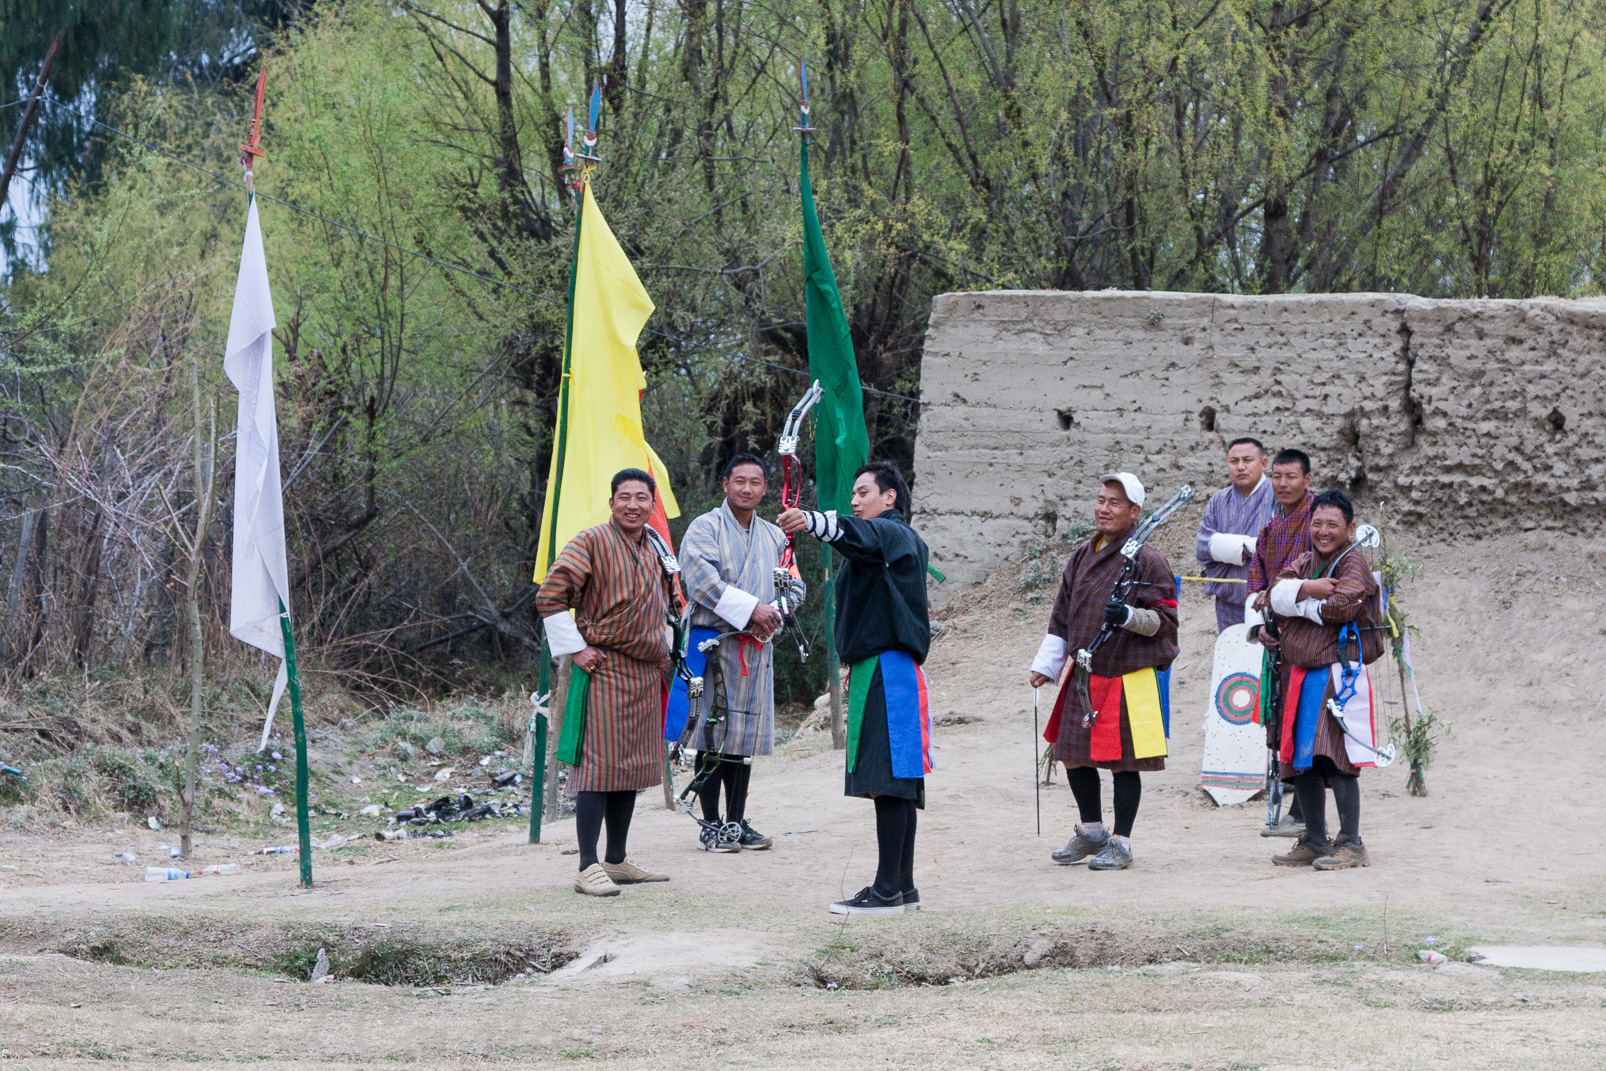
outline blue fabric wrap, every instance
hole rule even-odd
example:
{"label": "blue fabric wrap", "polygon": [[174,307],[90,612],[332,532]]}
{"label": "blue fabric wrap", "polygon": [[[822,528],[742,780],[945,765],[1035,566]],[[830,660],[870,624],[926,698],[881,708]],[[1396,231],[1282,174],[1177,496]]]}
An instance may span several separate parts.
{"label": "blue fabric wrap", "polygon": [[1329,675],[1327,667],[1318,667],[1307,672],[1302,683],[1296,715],[1294,739],[1295,745],[1293,767],[1300,771],[1309,769],[1313,763],[1314,742],[1319,721],[1323,713],[1323,698],[1326,692]]}
{"label": "blue fabric wrap", "polygon": [[889,650],[880,654],[880,670],[887,715],[893,777],[916,779],[925,777],[925,741],[918,675],[919,671],[910,653],[900,650]]}
{"label": "blue fabric wrap", "polygon": [[[685,680],[677,675],[672,680],[665,719],[664,740],[671,742],[677,742],[684,732],[690,715],[690,703]],[[705,675],[707,656],[698,649],[699,644],[718,635],[719,631],[710,627],[692,627],[687,643],[686,664],[693,676]]]}
{"label": "blue fabric wrap", "polygon": [[1162,717],[1164,734],[1169,740],[1169,720],[1170,716],[1169,695],[1169,686],[1171,671],[1168,667],[1164,669],[1156,669],[1157,685]]}

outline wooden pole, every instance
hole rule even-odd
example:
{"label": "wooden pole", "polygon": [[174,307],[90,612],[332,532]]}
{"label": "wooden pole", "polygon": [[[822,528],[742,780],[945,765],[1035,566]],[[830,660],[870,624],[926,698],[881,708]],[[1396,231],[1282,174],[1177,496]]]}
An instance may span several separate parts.
{"label": "wooden pole", "polygon": [[296,801],[301,885],[310,889],[312,885],[311,839],[308,809],[308,793],[309,775],[304,720],[299,687],[299,680],[290,619],[287,609],[281,600],[280,604],[281,624],[289,693],[292,708],[294,740],[296,751]]}
{"label": "wooden pole", "polygon": [[548,754],[545,781],[546,807],[549,814],[555,819],[558,815],[558,783],[557,740],[561,738],[572,660],[572,655],[564,655],[560,659],[549,703],[551,715],[549,734],[554,742]]}
{"label": "wooden pole", "polygon": [[[529,843],[534,844],[540,843],[544,801],[545,772],[547,748],[547,716],[537,711],[530,718],[529,731],[533,737],[533,758],[531,780]],[[540,660],[537,690],[537,696],[545,694],[548,710],[552,707],[550,657],[543,631],[539,655]]]}
{"label": "wooden pole", "polygon": [[829,545],[822,543],[822,554],[824,561],[825,588],[824,592],[823,629],[825,636],[828,682],[828,692],[830,704],[832,746],[834,750],[846,750],[845,717],[842,698],[840,662],[835,640],[835,610],[833,577],[834,551]]}
{"label": "wooden pole", "polygon": [[59,34],[50,47],[28,103],[20,120],[17,133],[0,177],[0,206],[4,206],[10,183],[18,167],[28,134],[37,112],[38,106],[51,74],[59,45]]}
{"label": "wooden pole", "polygon": [[192,409],[194,425],[194,491],[198,507],[194,533],[190,541],[187,577],[186,610],[190,635],[190,661],[191,691],[187,730],[188,744],[185,767],[185,789],[182,799],[181,828],[181,852],[184,858],[191,859],[194,808],[200,788],[200,752],[202,744],[202,715],[204,684],[204,650],[199,591],[205,543],[210,526],[214,496],[216,423],[215,400],[211,409],[210,434],[203,438],[198,358],[191,363]]}

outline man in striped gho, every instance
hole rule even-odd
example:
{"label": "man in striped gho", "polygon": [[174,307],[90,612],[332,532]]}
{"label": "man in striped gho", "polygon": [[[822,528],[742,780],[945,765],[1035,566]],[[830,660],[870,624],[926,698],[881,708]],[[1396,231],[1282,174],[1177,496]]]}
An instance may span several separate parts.
{"label": "man in striped gho", "polygon": [[1259,439],[1241,436],[1227,445],[1227,464],[1230,486],[1210,496],[1196,536],[1196,555],[1204,574],[1213,580],[1205,585],[1205,593],[1215,598],[1218,634],[1243,621],[1248,569],[1256,548],[1256,538],[1274,515],[1275,500],[1272,487],[1265,474],[1269,457]]}
{"label": "man in striped gho", "polygon": [[[674,600],[673,581],[645,527],[654,507],[656,484],[650,473],[637,469],[624,469],[612,478],[609,522],[579,532],[562,550],[541,585],[536,601],[553,656],[571,654],[579,685],[571,681],[559,749],[560,760],[575,762],[566,786],[575,795],[579,869],[575,891],[590,896],[618,896],[620,884],[667,881],[667,876],[646,871],[627,858],[626,841],[638,790],[662,784],[664,754],[662,738],[668,675],[672,665],[668,611]],[[606,852],[599,861],[597,843],[604,823],[607,828]]]}

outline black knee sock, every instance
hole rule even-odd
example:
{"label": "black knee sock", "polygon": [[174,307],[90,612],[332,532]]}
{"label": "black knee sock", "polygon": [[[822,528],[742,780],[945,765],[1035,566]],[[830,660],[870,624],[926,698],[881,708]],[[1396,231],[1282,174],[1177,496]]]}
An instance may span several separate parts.
{"label": "black knee sock", "polygon": [[1288,809],[1288,817],[1295,822],[1303,822],[1303,815],[1301,805],[1297,793],[1293,797]]}
{"label": "black knee sock", "polygon": [[722,772],[725,787],[727,807],[726,821],[741,823],[745,817],[745,807],[752,768],[737,755],[724,761]]}
{"label": "black knee sock", "polygon": [[1092,823],[1102,823],[1101,794],[1099,775],[1095,767],[1067,767],[1066,771],[1069,784],[1079,808],[1080,819],[1083,824]]}
{"label": "black knee sock", "polygon": [[1312,770],[1294,777],[1293,786],[1302,808],[1306,830],[1306,837],[1313,842],[1319,844],[1327,841],[1325,776]]}
{"label": "black knee sock", "polygon": [[909,833],[908,810],[904,799],[878,795],[874,800],[876,819],[878,850],[878,864],[874,884],[876,892],[887,897],[901,892],[904,842]]}
{"label": "black knee sock", "polygon": [[712,768],[699,791],[699,797],[703,817],[706,821],[714,822],[719,819],[719,804],[724,765],[721,761],[721,756],[716,753],[703,752],[699,755],[694,777],[703,776],[704,770]]}
{"label": "black knee sock", "polygon": [[576,834],[579,851],[579,869],[583,871],[598,862],[597,846],[605,815],[607,793],[594,791],[581,791],[576,793],[575,810]]}
{"label": "black knee sock", "polygon": [[1130,837],[1142,793],[1141,774],[1136,771],[1118,771],[1113,773],[1113,788],[1114,834],[1123,837]]}
{"label": "black knee sock", "polygon": [[606,793],[605,813],[607,830],[605,862],[615,864],[625,861],[627,854],[627,840],[637,794],[635,790],[620,790]]}
{"label": "black knee sock", "polygon": [[907,893],[915,890],[913,875],[914,857],[918,810],[917,802],[911,799],[902,801],[906,806],[906,828],[900,860],[900,891]]}
{"label": "black knee sock", "polygon": [[1359,778],[1335,774],[1330,779],[1334,800],[1339,816],[1341,835],[1356,843],[1360,843],[1359,829],[1360,807]]}

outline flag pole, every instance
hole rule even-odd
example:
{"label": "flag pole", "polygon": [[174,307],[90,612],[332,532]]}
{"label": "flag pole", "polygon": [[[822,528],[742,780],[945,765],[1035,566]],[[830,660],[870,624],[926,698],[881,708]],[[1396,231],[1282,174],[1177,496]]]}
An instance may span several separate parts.
{"label": "flag pole", "polygon": [[282,600],[279,604],[288,690],[292,711],[294,740],[296,752],[296,805],[301,885],[306,888],[312,888],[312,847],[310,829],[308,799],[309,773],[304,720],[299,684],[299,678],[289,612]]}
{"label": "flag pole", "polygon": [[[571,188],[578,194],[574,242],[573,246],[554,441],[555,460],[551,507],[545,521],[548,533],[546,553],[542,562],[543,574],[551,569],[557,555],[556,540],[568,426],[572,347],[574,297],[584,209],[583,189],[591,168],[577,162],[576,157],[593,163],[598,92],[594,92],[590,129],[586,138],[585,155],[573,152],[573,110],[569,110],[565,125],[564,169],[574,171],[576,178]],[[533,719],[535,736],[529,843],[540,843],[542,812],[549,800],[557,817],[557,774],[555,752],[549,757],[547,749],[548,738],[556,739],[561,732],[566,695],[553,686],[550,652],[543,632],[541,645],[538,690],[547,696],[548,715],[535,714]],[[566,674],[561,676],[559,683],[567,684]]]}

